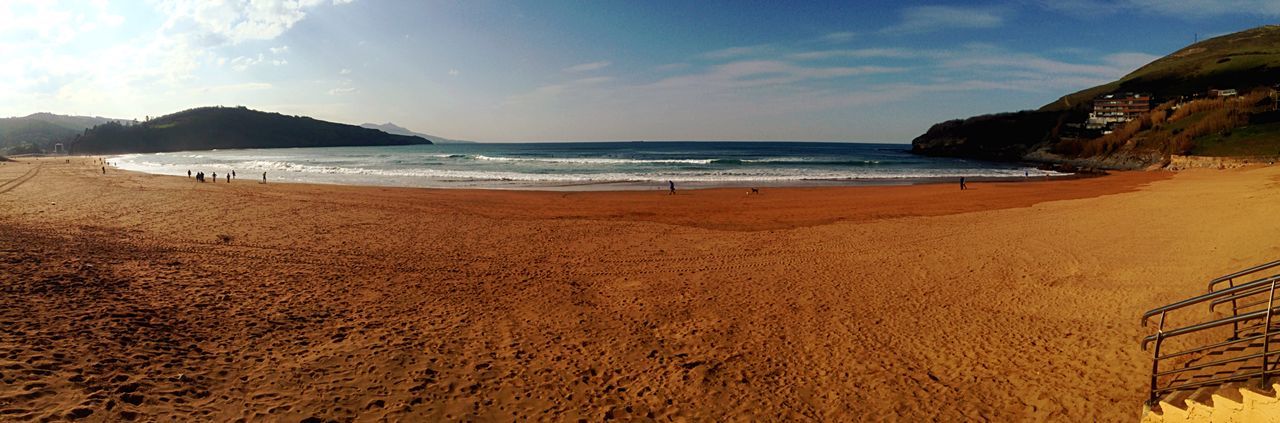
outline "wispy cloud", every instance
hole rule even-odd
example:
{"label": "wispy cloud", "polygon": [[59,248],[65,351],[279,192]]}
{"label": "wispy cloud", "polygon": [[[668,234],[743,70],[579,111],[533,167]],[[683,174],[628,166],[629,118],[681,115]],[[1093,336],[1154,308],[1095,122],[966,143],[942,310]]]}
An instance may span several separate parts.
{"label": "wispy cloud", "polygon": [[725,48],[704,53],[700,56],[710,59],[726,59],[737,58],[746,56],[759,55],[771,51],[774,46],[767,44],[760,44],[762,45],[740,46]]}
{"label": "wispy cloud", "polygon": [[328,90],[328,95],[338,95],[349,94],[354,93],[359,91],[353,87],[339,87]]}
{"label": "wispy cloud", "polygon": [[654,70],[661,72],[668,72],[683,69],[691,66],[687,63],[669,63],[654,67]]}
{"label": "wispy cloud", "polygon": [[713,87],[755,87],[771,85],[789,84],[806,80],[901,72],[903,68],[876,66],[838,67],[811,67],[799,66],[788,62],[773,60],[749,60],[733,62],[715,66],[706,72],[665,78],[651,85],[658,87],[675,87],[690,86]]}
{"label": "wispy cloud", "polygon": [[900,23],[880,30],[885,34],[903,34],[931,32],[950,29],[978,29],[999,27],[1004,24],[1004,13],[1000,10],[989,8],[974,8],[950,6],[922,6],[903,9]]}
{"label": "wispy cloud", "polygon": [[268,63],[276,66],[280,66],[288,64],[288,61],[284,59],[272,59],[268,60],[264,55],[260,53],[256,57],[240,56],[230,60],[230,65],[233,70],[238,71],[244,71],[251,67],[260,63]]}
{"label": "wispy cloud", "polygon": [[914,58],[932,55],[934,53],[918,50],[895,48],[867,48],[863,49],[826,50],[802,52],[790,54],[788,57],[797,60],[818,60],[838,58],[884,58],[901,59]]}
{"label": "wispy cloud", "polygon": [[588,72],[602,69],[611,65],[611,61],[598,61],[594,62],[584,63],[564,68],[563,71],[572,73],[583,72]]}
{"label": "wispy cloud", "polygon": [[845,43],[853,40],[858,35],[853,32],[844,31],[840,32],[835,32],[829,33],[819,38],[820,41],[831,43]]}
{"label": "wispy cloud", "polygon": [[1134,13],[1155,14],[1185,19],[1191,19],[1235,15],[1246,15],[1275,17],[1280,16],[1280,2],[1273,0],[1119,0],[1113,1],[1091,0],[1041,0],[1041,5],[1045,8],[1077,16],[1089,17],[1119,13]]}

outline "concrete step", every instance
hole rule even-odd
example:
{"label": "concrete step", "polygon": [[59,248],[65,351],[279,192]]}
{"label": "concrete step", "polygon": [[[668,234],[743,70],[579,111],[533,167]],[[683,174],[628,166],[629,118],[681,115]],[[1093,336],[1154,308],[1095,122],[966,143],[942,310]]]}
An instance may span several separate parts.
{"label": "concrete step", "polygon": [[1213,407],[1213,394],[1221,389],[1218,385],[1202,387],[1192,392],[1185,400],[1186,405],[1189,407],[1195,406],[1204,407]]}
{"label": "concrete step", "polygon": [[1178,412],[1185,413],[1188,406],[1185,401],[1186,399],[1190,397],[1193,391],[1184,390],[1180,391],[1176,391],[1166,394],[1159,399],[1160,410],[1166,415],[1171,412]]}
{"label": "concrete step", "polygon": [[1244,384],[1240,382],[1230,382],[1217,389],[1212,395],[1213,404],[1217,404],[1223,406],[1228,406],[1237,407],[1243,404],[1244,400],[1240,388],[1244,387]]}

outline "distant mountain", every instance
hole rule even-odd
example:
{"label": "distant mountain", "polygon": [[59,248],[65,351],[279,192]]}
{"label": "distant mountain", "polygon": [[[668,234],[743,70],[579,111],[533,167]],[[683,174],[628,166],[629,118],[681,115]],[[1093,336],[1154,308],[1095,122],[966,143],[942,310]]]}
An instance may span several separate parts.
{"label": "distant mountain", "polygon": [[[1280,26],[1269,25],[1201,41],[1150,63],[1116,81],[1067,95],[1037,110],[981,116],[939,123],[912,141],[914,153],[927,155],[1049,162],[1073,162],[1089,166],[1116,168],[1139,168],[1167,161],[1170,154],[1237,155],[1275,155],[1280,153],[1280,125],[1272,112],[1274,101],[1267,98],[1280,83]],[[1122,92],[1147,93],[1155,99],[1153,112],[1110,135],[1082,134],[1073,127],[1086,119],[1094,99],[1107,94]],[[1254,103],[1204,98],[1210,89],[1236,89],[1240,100],[1250,100]]]}
{"label": "distant mountain", "polygon": [[389,122],[384,124],[365,123],[359,126],[366,128],[381,130],[390,134],[422,137],[432,141],[433,143],[444,144],[475,143],[471,141],[456,140],[432,135],[415,132]]}
{"label": "distant mountain", "polygon": [[60,115],[49,113],[37,113],[26,116],[0,119],[0,151],[8,151],[16,154],[50,152],[54,144],[59,142],[68,143],[87,128],[110,122],[126,122],[125,120],[97,117]]}
{"label": "distant mountain", "polygon": [[127,126],[112,122],[93,127],[71,144],[70,151],[74,154],[109,154],[223,149],[358,146],[433,144],[427,139],[416,136],[394,135],[378,130],[318,120],[309,117],[291,116],[253,110],[242,107],[205,107],[183,111]]}

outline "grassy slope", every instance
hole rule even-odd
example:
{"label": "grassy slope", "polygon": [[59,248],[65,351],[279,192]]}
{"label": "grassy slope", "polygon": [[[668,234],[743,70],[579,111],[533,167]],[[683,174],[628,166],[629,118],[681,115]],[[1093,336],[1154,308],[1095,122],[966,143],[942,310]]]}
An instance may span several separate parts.
{"label": "grassy slope", "polygon": [[1227,134],[1217,134],[1199,138],[1195,142],[1195,146],[1191,153],[1198,155],[1211,156],[1257,156],[1280,155],[1280,122],[1255,125],[1250,125],[1236,129]]}
{"label": "grassy slope", "polygon": [[1264,85],[1268,86],[1280,82],[1280,25],[1270,25],[1210,39],[1194,44],[1144,66],[1114,82],[1073,93],[1043,107],[1043,112],[1085,108],[1093,98],[1107,93],[1121,91],[1148,92],[1160,97],[1172,97],[1205,91],[1208,87],[1229,88],[1240,88]]}

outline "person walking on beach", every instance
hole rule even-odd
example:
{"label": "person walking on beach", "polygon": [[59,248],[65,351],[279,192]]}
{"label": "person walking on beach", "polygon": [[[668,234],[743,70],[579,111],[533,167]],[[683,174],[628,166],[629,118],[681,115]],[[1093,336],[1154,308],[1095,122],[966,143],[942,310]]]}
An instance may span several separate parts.
{"label": "person walking on beach", "polygon": [[105,176],[105,167],[106,166],[102,167],[102,172]]}
{"label": "person walking on beach", "polygon": [[960,189],[962,190],[966,190],[967,188],[965,180],[965,177],[960,177]]}
{"label": "person walking on beach", "polygon": [[231,182],[231,176],[232,175],[228,174],[226,176],[226,182],[229,183]]}
{"label": "person walking on beach", "polygon": [[217,175],[215,171],[213,174],[212,172],[212,179],[215,184],[217,180]]}
{"label": "person walking on beach", "polygon": [[263,185],[264,184],[267,182],[267,173],[265,172],[263,172],[262,181]]}
{"label": "person walking on beach", "polygon": [[192,176],[190,169],[189,171],[188,169],[187,173],[189,178],[193,177]]}
{"label": "person walking on beach", "polygon": [[236,177],[236,173],[233,169],[231,172],[231,177],[234,179]]}
{"label": "person walking on beach", "polygon": [[676,189],[674,183],[674,182],[669,180],[668,182],[669,186],[669,195],[675,195]]}

